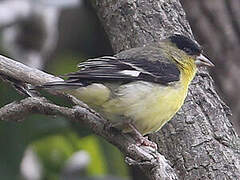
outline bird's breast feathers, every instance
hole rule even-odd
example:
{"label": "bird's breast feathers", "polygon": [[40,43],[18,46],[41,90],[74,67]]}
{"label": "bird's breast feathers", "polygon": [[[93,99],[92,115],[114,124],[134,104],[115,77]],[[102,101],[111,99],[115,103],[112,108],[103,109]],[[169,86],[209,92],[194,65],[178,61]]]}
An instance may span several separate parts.
{"label": "bird's breast feathers", "polygon": [[174,85],[174,87],[165,86],[146,82],[137,82],[122,86],[119,90],[116,98],[112,99],[107,102],[103,104],[103,109],[106,116],[111,116],[111,119],[116,120],[116,122],[119,122],[119,118],[123,118],[123,116],[128,120],[132,120],[139,131],[143,134],[154,132],[161,128],[167,121],[171,119],[173,115],[177,112],[182,105],[186,96],[187,92],[185,88],[178,84]]}
{"label": "bird's breast feathers", "polygon": [[[93,84],[86,87],[79,88],[76,94],[76,90],[74,95],[81,99],[96,109],[107,118],[113,122],[113,124],[119,124],[119,122],[129,121],[133,121],[138,130],[143,134],[147,134],[151,132],[154,132],[161,128],[167,121],[171,119],[174,114],[179,110],[183,103],[187,93],[187,89],[179,83],[169,86],[161,85],[154,83],[146,82],[142,81],[138,81],[119,86],[117,89],[112,89],[108,87],[101,84]],[[125,131],[129,131],[126,128]]]}

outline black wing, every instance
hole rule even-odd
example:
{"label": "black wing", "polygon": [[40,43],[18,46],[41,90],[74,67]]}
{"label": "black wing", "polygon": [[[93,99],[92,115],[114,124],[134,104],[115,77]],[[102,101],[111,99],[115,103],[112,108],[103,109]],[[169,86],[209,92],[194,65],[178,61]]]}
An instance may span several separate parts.
{"label": "black wing", "polygon": [[145,59],[119,59],[116,57],[106,56],[100,58],[90,59],[78,65],[80,69],[78,72],[72,73],[65,75],[70,78],[65,82],[78,84],[79,83],[86,84],[96,82],[94,83],[113,82],[122,82],[141,81],[145,81],[157,83],[165,85],[171,82],[179,81],[180,77],[180,72],[175,64],[170,63],[167,61],[148,61]]}

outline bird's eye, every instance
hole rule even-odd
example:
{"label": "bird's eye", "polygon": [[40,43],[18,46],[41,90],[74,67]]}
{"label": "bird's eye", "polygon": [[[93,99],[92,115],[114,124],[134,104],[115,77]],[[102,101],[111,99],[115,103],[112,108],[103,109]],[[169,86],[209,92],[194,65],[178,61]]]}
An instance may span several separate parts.
{"label": "bird's eye", "polygon": [[191,49],[187,48],[183,48],[183,51],[190,55],[192,54],[192,53]]}

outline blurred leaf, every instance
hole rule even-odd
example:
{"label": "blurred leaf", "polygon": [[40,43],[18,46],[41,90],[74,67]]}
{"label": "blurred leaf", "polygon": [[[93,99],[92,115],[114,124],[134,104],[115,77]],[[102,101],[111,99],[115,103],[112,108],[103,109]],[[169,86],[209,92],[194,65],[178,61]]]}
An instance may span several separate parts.
{"label": "blurred leaf", "polygon": [[81,62],[82,61],[86,60],[86,58],[80,56],[80,55],[73,52],[63,52],[55,58],[55,60],[50,61],[47,66],[48,67],[48,71],[54,74],[61,75],[62,75],[66,74],[70,72],[77,71],[77,64]]}
{"label": "blurred leaf", "polygon": [[47,136],[56,134],[63,133],[70,130],[71,128],[71,123],[67,120],[62,117],[58,116],[53,116],[39,115],[35,114],[27,118],[23,123],[23,135],[27,138],[28,142],[31,142],[38,139],[43,138]]}
{"label": "blurred leaf", "polygon": [[91,162],[88,168],[89,175],[99,175],[106,174],[108,173],[106,163],[105,158],[101,150],[101,148],[97,137],[95,136],[89,136],[84,138],[83,137],[80,141],[80,144],[81,148],[89,153],[91,158]]}
{"label": "blurred leaf", "polygon": [[88,152],[91,158],[91,162],[87,169],[88,175],[98,175],[107,174],[106,163],[97,139],[95,136],[88,136],[83,138],[79,138],[74,132],[69,131],[64,133],[56,135],[51,135],[36,141],[32,144],[39,157],[39,158],[43,165],[45,173],[45,177],[52,177],[59,177],[65,162],[69,158],[70,158],[73,153],[80,150],[84,150]]}
{"label": "blurred leaf", "polygon": [[5,105],[14,101],[17,101],[23,99],[24,97],[17,93],[15,89],[12,87],[11,86],[9,83],[1,81],[1,78],[0,81],[0,107],[4,106]]}
{"label": "blurred leaf", "polygon": [[106,160],[108,171],[111,174],[118,176],[124,177],[124,178],[129,176],[128,169],[128,168],[124,160],[124,158],[122,154],[116,147],[109,143],[104,140],[105,139],[99,138],[100,140],[100,144],[102,148],[103,153]]}
{"label": "blurred leaf", "polygon": [[0,165],[0,175],[1,179],[8,180],[15,180],[19,179],[19,167],[22,157],[22,156],[27,145],[27,142],[26,142],[24,137],[21,132],[22,132],[22,129],[20,125],[19,127],[19,123],[1,122],[0,123]]}
{"label": "blurred leaf", "polygon": [[46,137],[39,140],[35,141],[32,145],[34,149],[38,155],[41,162],[43,166],[44,170],[43,169],[46,178],[45,179],[53,180],[55,179],[59,179],[59,176],[62,169],[65,161],[69,158],[74,151],[74,149],[72,145],[67,140],[63,135],[52,135],[47,137]]}

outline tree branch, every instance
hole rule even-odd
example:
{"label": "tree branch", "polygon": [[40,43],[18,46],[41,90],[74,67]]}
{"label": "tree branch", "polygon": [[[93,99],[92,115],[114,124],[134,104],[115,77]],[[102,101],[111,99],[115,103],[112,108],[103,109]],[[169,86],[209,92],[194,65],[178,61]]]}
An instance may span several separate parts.
{"label": "tree branch", "polygon": [[[72,121],[75,121],[87,126],[96,134],[101,136],[111,143],[118,147],[127,157],[127,162],[132,165],[136,165],[140,167],[152,180],[161,178],[165,179],[173,180],[178,179],[174,171],[168,163],[166,159],[156,151],[151,148],[145,147],[140,147],[136,146],[135,140],[128,134],[124,134],[116,129],[112,128],[110,122],[106,120],[101,117],[97,113],[90,109],[85,107],[75,106],[71,108],[66,107],[62,107],[49,102],[45,98],[41,97],[32,97],[21,100],[20,102],[14,102],[4,106],[5,107],[0,108],[0,120],[9,122],[14,121],[18,122],[24,120],[24,118],[32,114],[37,113],[47,115],[60,115]],[[52,75],[48,74],[36,69],[28,67],[20,63],[0,55],[0,75],[8,76],[17,80],[36,85],[39,85],[51,81],[61,80],[61,79]]]}
{"label": "tree branch", "polygon": [[29,67],[19,62],[15,61],[11,59],[0,55],[0,74],[2,74],[10,77],[17,80],[34,85],[41,85],[47,82],[55,81],[59,81],[62,80],[62,79],[46,73],[37,69]]}

